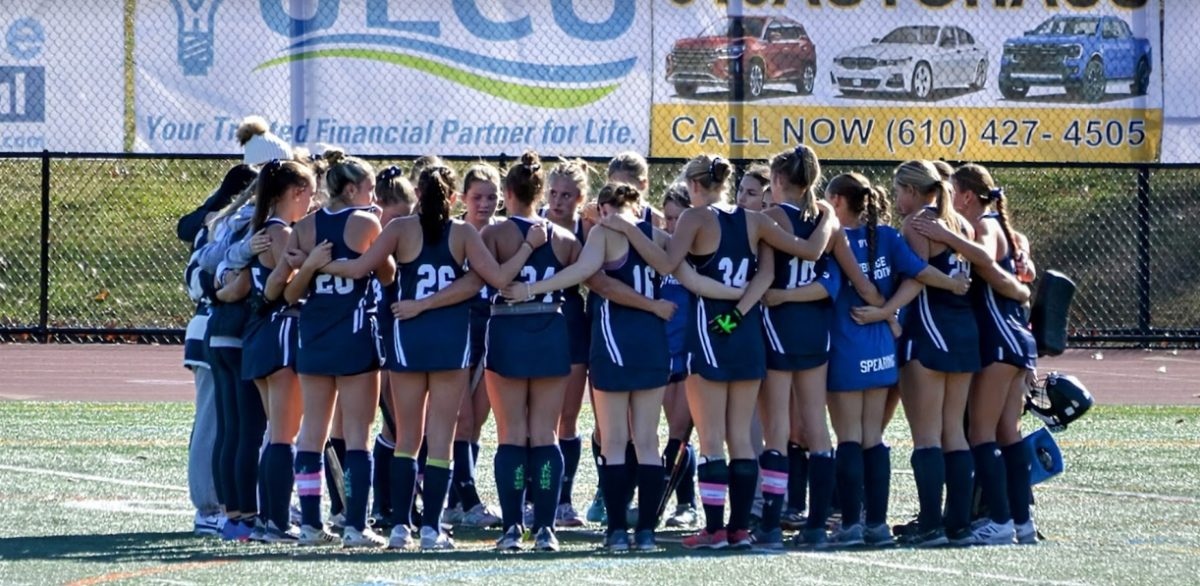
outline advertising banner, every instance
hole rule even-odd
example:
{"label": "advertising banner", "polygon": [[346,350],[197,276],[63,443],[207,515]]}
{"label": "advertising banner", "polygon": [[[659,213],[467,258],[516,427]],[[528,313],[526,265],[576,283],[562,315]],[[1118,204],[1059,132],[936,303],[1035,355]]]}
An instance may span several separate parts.
{"label": "advertising banner", "polygon": [[1163,54],[1164,86],[1164,122],[1161,162],[1166,163],[1200,163],[1200,96],[1197,92],[1197,82],[1200,78],[1200,53],[1193,44],[1197,41],[1197,25],[1200,21],[1200,2],[1181,0],[1170,0],[1164,3],[1164,50]]}
{"label": "advertising banner", "polygon": [[149,0],[137,3],[137,151],[167,153],[236,151],[232,133],[239,118],[258,112],[274,123],[275,133],[296,144],[335,143],[356,154],[515,155],[528,146],[550,154],[607,156],[620,150],[648,151],[650,107],[650,5],[633,0],[607,0],[598,2],[445,0],[410,2],[396,0]]}
{"label": "advertising banner", "polygon": [[962,1],[946,0],[744,0],[655,0],[655,60],[651,155],[663,157],[688,157],[703,152],[716,152],[739,158],[761,158],[799,143],[809,144],[825,158],[882,160],[941,158],[956,160],[1130,162],[1156,161],[1160,156],[1163,92],[1159,3],[1146,0]]}
{"label": "advertising banner", "polygon": [[[123,139],[124,85],[123,73],[124,47],[121,2],[104,2],[91,5],[43,0],[16,0],[4,2],[0,17],[0,136],[0,152],[61,151],[121,152]],[[111,23],[105,26],[95,26],[96,22]]]}

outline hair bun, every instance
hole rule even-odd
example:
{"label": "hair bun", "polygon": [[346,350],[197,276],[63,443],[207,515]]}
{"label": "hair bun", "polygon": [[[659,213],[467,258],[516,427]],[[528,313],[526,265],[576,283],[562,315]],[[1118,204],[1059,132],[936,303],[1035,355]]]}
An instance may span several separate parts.
{"label": "hair bun", "polygon": [[1004,190],[1000,187],[992,188],[988,193],[988,201],[994,201],[1003,200],[1005,196]]}
{"label": "hair bun", "polygon": [[328,162],[331,167],[342,163],[347,157],[345,151],[336,148],[326,149],[323,155],[324,160]]}
{"label": "hair bun", "polygon": [[541,167],[541,160],[538,154],[534,151],[528,150],[521,156],[521,164],[532,173],[536,173]]}

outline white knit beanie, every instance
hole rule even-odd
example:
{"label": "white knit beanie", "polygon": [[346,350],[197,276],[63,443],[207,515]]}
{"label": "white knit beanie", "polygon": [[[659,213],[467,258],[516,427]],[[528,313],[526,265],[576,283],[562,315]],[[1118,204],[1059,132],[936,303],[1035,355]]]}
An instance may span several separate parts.
{"label": "white knit beanie", "polygon": [[275,159],[282,161],[291,159],[293,155],[291,148],[287,143],[269,131],[254,136],[244,144],[244,163],[250,165],[256,165],[268,162]]}

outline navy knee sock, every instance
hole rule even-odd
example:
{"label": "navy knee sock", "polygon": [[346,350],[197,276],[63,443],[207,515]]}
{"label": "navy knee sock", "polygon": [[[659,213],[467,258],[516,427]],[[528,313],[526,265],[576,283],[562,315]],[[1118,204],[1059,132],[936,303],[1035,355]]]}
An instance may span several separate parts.
{"label": "navy knee sock", "polygon": [[807,510],[806,501],[806,491],[808,483],[809,465],[809,458],[808,451],[798,444],[789,443],[787,449],[787,456],[789,465],[788,476],[787,507],[792,510],[803,511]]}
{"label": "navy knee sock", "polygon": [[[631,480],[626,473],[627,469],[624,463],[612,465],[604,463],[598,465],[601,489],[607,511],[623,511],[623,495],[628,492],[627,485]],[[622,514],[608,514],[607,519],[607,528],[610,533],[616,531],[626,531],[628,527],[626,515]],[[603,457],[599,460],[603,463]]]}
{"label": "navy knee sock", "polygon": [[720,530],[724,528],[725,501],[729,486],[730,476],[728,465],[724,459],[711,459],[701,456],[698,460],[697,468],[701,500],[705,514],[706,522],[705,529],[710,533]]}
{"label": "navy knee sock", "polygon": [[557,443],[552,445],[532,447],[529,451],[529,468],[532,481],[530,499],[533,503],[535,519],[533,529],[544,527],[554,527],[555,516],[562,486],[564,463],[563,455]]}
{"label": "navy knee sock", "polygon": [[868,527],[886,523],[890,493],[890,479],[891,475],[890,456],[890,448],[882,443],[863,451],[864,470],[865,510],[865,520]]}
{"label": "navy knee sock", "polygon": [[[338,489],[330,469],[326,466],[325,471],[326,486],[328,486],[330,491],[330,515],[333,516],[343,513],[343,502],[345,495],[338,494]],[[344,472],[346,465],[346,444],[344,438],[329,438],[328,445],[332,447],[333,452]]]}
{"label": "navy knee sock", "polygon": [[842,514],[843,527],[849,527],[861,523],[861,510],[864,493],[864,462],[862,446],[859,442],[843,442],[838,444],[835,462],[838,491]]}
{"label": "navy knee sock", "polygon": [[770,531],[779,527],[789,480],[788,475],[789,464],[786,456],[775,450],[766,450],[759,456],[759,465],[762,474],[761,489],[764,500],[762,514],[761,528],[765,531]]}
{"label": "navy knee sock", "polygon": [[[631,440],[626,446],[625,463],[627,476],[631,479],[636,479],[638,462],[635,446]],[[622,510],[629,507],[632,502],[636,488],[636,482],[632,480],[627,483],[627,487],[624,499],[624,506]]]}
{"label": "navy knee sock", "polygon": [[495,476],[499,502],[501,509],[504,528],[523,525],[523,509],[525,497],[526,477],[528,462],[528,448],[523,445],[501,444],[497,449],[494,460]]}
{"label": "navy knee sock", "polygon": [[835,493],[835,486],[836,466],[833,451],[808,453],[809,505],[805,529],[824,529],[831,512],[832,500]]}
{"label": "navy knee sock", "polygon": [[453,462],[452,479],[453,485],[452,496],[457,494],[457,499],[463,511],[469,511],[481,502],[475,487],[475,453],[469,441],[458,440],[453,443]]}
{"label": "navy knee sock", "polygon": [[657,510],[665,489],[665,466],[653,464],[639,464],[637,477],[638,489],[639,514],[636,530],[652,530],[656,528],[658,521]]}
{"label": "navy knee sock", "polygon": [[395,452],[389,467],[392,511],[391,518],[393,525],[411,527],[413,523],[411,516],[417,481],[417,464],[414,457],[399,452]]}
{"label": "navy knee sock", "polygon": [[280,443],[273,443],[268,445],[263,458],[265,464],[263,478],[270,479],[267,485],[269,495],[267,499],[268,507],[266,511],[268,520],[274,522],[276,529],[285,530],[290,526],[289,511],[292,491],[292,487],[295,481],[292,445]]}
{"label": "navy knee sock", "polygon": [[940,447],[935,446],[913,450],[911,462],[917,488],[919,504],[918,525],[920,530],[924,532],[929,531],[943,527],[942,514],[942,494],[946,476],[945,463]]}
{"label": "navy knee sock", "polygon": [[1010,513],[1014,522],[1019,525],[1029,521],[1031,514],[1030,509],[1032,502],[1030,460],[1023,441],[1007,446],[1003,446],[1002,451],[1005,465],[1007,492]]}
{"label": "navy knee sock", "polygon": [[372,458],[373,462],[372,483],[373,500],[371,509],[374,515],[384,519],[390,519],[391,513],[391,492],[390,485],[391,477],[389,468],[394,457],[394,444],[387,441],[380,433],[377,437],[373,447]]}
{"label": "navy knee sock", "polygon": [[430,459],[427,462],[422,491],[422,499],[424,506],[422,513],[423,526],[431,527],[440,531],[440,519],[447,492],[450,487],[450,462]]}
{"label": "navy knee sock", "polygon": [[1002,524],[1012,521],[1007,492],[1007,475],[1001,450],[996,442],[988,442],[974,447],[971,452],[975,462],[976,478],[976,483],[981,490],[991,521]]}
{"label": "navy knee sock", "polygon": [[272,499],[272,480],[268,473],[266,456],[267,452],[265,448],[259,451],[257,470],[257,491],[258,489],[259,517],[264,524],[269,520],[269,512],[273,506]]}
{"label": "navy knee sock", "polygon": [[322,527],[320,504],[322,492],[323,468],[322,453],[315,452],[300,451],[296,453],[294,464],[295,480],[300,502],[303,525],[318,528]]}
{"label": "navy knee sock", "polygon": [[970,450],[956,450],[944,453],[944,458],[946,474],[946,513],[943,525],[949,530],[961,530],[969,528],[971,506],[974,490],[974,462]]}
{"label": "navy knee sock", "polygon": [[370,453],[365,450],[347,450],[344,472],[344,482],[346,489],[346,526],[361,530],[365,529],[369,495],[372,484],[371,476],[372,468]]}
{"label": "navy knee sock", "polygon": [[581,437],[560,439],[558,443],[564,462],[564,468],[559,504],[570,504],[572,500],[573,482],[577,473],[581,456],[582,444]]}
{"label": "navy knee sock", "polygon": [[728,526],[729,531],[745,530],[749,528],[750,517],[758,481],[758,461],[751,459],[735,459],[730,461],[729,468],[729,488],[730,516]]}
{"label": "navy knee sock", "polygon": [[697,505],[696,498],[697,460],[696,451],[693,445],[689,443],[683,446],[683,452],[685,460],[683,464],[682,477],[677,486],[675,495],[677,504],[691,505],[694,509]]}

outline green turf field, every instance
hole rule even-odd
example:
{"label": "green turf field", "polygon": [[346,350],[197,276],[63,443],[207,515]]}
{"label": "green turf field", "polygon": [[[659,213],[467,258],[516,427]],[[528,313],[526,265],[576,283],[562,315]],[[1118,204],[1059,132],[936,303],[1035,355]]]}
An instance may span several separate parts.
{"label": "green turf field", "polygon": [[[363,584],[494,583],[507,579],[536,584],[867,584],[1197,584],[1200,571],[1200,408],[1099,408],[1058,436],[1069,471],[1037,489],[1037,520],[1049,540],[1037,546],[928,551],[905,550],[767,554],[692,554],[671,543],[652,555],[595,553],[598,537],[590,531],[562,531],[563,553],[494,555],[488,549],[495,532],[458,532],[459,551],[432,554],[371,552],[223,543],[191,536],[185,461],[191,406],[177,403],[111,404],[0,402],[0,505],[0,582],[4,584],[100,583]],[[915,494],[907,461],[910,445],[902,421],[889,430],[894,465],[892,519],[899,522],[915,510]],[[590,497],[595,470],[584,462],[575,495],[581,509]],[[481,490],[490,495],[490,447],[481,466]],[[663,542],[681,536],[664,532]]]}

